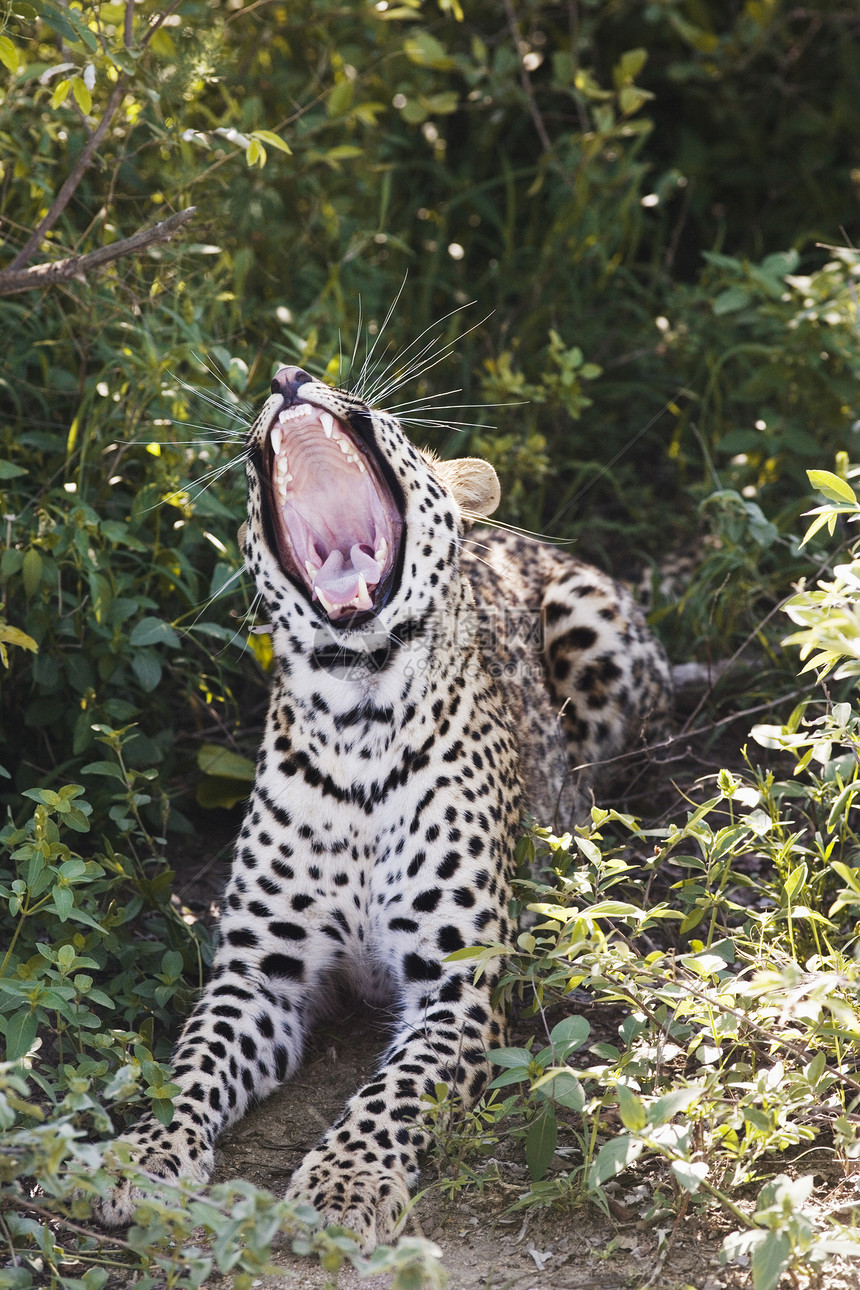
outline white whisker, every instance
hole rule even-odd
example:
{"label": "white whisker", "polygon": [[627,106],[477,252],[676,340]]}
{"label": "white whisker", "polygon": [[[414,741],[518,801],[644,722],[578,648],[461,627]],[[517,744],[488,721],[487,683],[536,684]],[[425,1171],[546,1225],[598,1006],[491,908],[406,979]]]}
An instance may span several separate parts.
{"label": "white whisker", "polygon": [[431,356],[424,362],[416,365],[406,374],[398,374],[396,379],[383,388],[374,390],[373,401],[381,403],[387,400],[388,396],[407,380],[415,379],[431,370],[450,355],[458,343],[484,323],[492,315],[488,314],[473,326],[450,342],[446,343],[438,354]]}
{"label": "white whisker", "polygon": [[[575,539],[561,539],[517,526],[493,517],[482,515],[461,507],[462,514],[470,521],[494,529],[498,529],[531,539],[553,546],[571,545]],[[475,540],[467,538],[468,542]]]}
{"label": "white whisker", "polygon": [[[447,320],[459,312],[473,306],[477,302],[471,301],[465,304],[457,306],[439,319],[430,324],[411,342],[384,368],[380,374],[380,380],[385,377],[390,370],[398,361],[402,362],[410,351],[433,329],[439,326]],[[418,353],[412,356],[408,363],[412,364],[429,349],[436,345],[441,340],[441,336],[436,336],[426,343]],[[407,376],[402,379],[408,379]]]}
{"label": "white whisker", "polygon": [[356,387],[356,391],[363,397],[363,393],[365,382],[365,375],[368,371],[368,366],[372,358],[377,345],[381,339],[393,315],[402,293],[405,287],[408,275],[404,275],[403,281],[389,309],[386,314],[381,327],[369,351],[366,355]]}

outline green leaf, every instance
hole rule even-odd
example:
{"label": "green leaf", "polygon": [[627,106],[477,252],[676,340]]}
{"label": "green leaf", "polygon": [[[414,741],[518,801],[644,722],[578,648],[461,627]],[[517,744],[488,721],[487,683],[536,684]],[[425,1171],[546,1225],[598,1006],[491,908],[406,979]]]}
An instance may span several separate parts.
{"label": "green leaf", "polygon": [[261,168],[265,167],[267,156],[266,151],[259,139],[251,137],[249,140],[246,150],[246,161],[248,168],[257,165]]}
{"label": "green leaf", "polygon": [[507,1070],[503,1070],[487,1087],[491,1089],[495,1089],[507,1087],[517,1083],[522,1083],[528,1081],[529,1077],[529,1073],[528,1068],[521,1066],[517,1066]]}
{"label": "green leaf", "polygon": [[57,108],[65,101],[71,87],[71,78],[63,78],[56,84],[51,97],[51,106],[53,110]]}
{"label": "green leaf", "polygon": [[40,583],[42,572],[42,558],[39,552],[34,548],[30,548],[24,556],[22,567],[22,577],[25,593],[28,599],[32,598]]}
{"label": "green leaf", "polygon": [[151,1104],[151,1110],[154,1115],[165,1127],[170,1125],[173,1119],[175,1111],[173,1103],[166,1099],[158,1097],[152,1099]]}
{"label": "green leaf", "polygon": [[81,773],[98,775],[115,779],[123,783],[125,782],[123,771],[118,764],[110,761],[101,760],[86,764],[81,769]]}
{"label": "green leaf", "polygon": [[846,502],[856,506],[857,500],[854,491],[848,483],[837,475],[829,471],[823,470],[807,470],[807,475],[812,486],[833,502]]}
{"label": "green leaf", "polygon": [[198,804],[205,809],[223,808],[229,810],[247,797],[250,791],[250,782],[221,776],[207,775],[202,778],[195,788],[195,798]]}
{"label": "green leaf", "polygon": [[13,73],[17,72],[21,64],[19,52],[11,40],[5,36],[0,36],[0,60],[7,69]]}
{"label": "green leaf", "polygon": [[180,641],[178,635],[171,625],[162,619],[154,617],[145,617],[136,623],[129,638],[129,642],[133,647],[163,644],[173,648],[179,647]]}
{"label": "green leaf", "polygon": [[532,1182],[537,1182],[545,1176],[557,1145],[558,1133],[556,1117],[551,1104],[547,1104],[528,1129],[525,1141],[525,1154]]}
{"label": "green leaf", "polygon": [[739,286],[733,286],[720,293],[714,300],[712,306],[714,314],[719,315],[738,311],[746,306],[750,300],[749,291]]}
{"label": "green leaf", "polygon": [[709,1170],[707,1163],[703,1162],[690,1162],[682,1160],[676,1160],[671,1162],[671,1168],[681,1186],[691,1195],[697,1192],[703,1180],[707,1177]]}
{"label": "green leaf", "polygon": [[89,89],[81,77],[76,76],[72,80],[72,92],[79,108],[84,115],[88,115],[92,109],[92,96]]}
{"label": "green leaf", "polygon": [[417,65],[440,71],[448,71],[453,69],[455,65],[454,61],[447,53],[440,41],[426,31],[420,31],[404,41],[404,50],[409,60]]}
{"label": "green leaf", "polygon": [[634,1162],[642,1151],[644,1144],[641,1140],[632,1138],[629,1134],[622,1134],[606,1143],[602,1146],[592,1167],[590,1177],[590,1185],[596,1188],[613,1177]]}
{"label": "green leaf", "polygon": [[162,675],[162,667],[157,655],[152,649],[142,649],[132,658],[132,667],[144,691],[150,692],[158,686]]}
{"label": "green leaf", "polygon": [[[10,479],[19,477],[27,474],[26,470],[5,459],[0,459],[0,479]],[[0,37],[0,61],[2,61],[2,42],[8,38]]]}
{"label": "green leaf", "polygon": [[326,113],[331,118],[337,118],[345,115],[352,105],[354,93],[352,82],[345,79],[334,85],[329,93],[326,103]]}
{"label": "green leaf", "polygon": [[702,1090],[699,1086],[674,1090],[664,1095],[648,1108],[647,1118],[649,1126],[656,1127],[667,1123],[676,1115],[684,1111],[701,1096]]}
{"label": "green leaf", "polygon": [[0,642],[17,646],[33,652],[38,652],[38,646],[36,641],[26,633],[15,627],[7,624],[0,625]]}
{"label": "green leaf", "polygon": [[578,1113],[582,1113],[585,1106],[585,1091],[581,1083],[571,1072],[562,1071],[552,1075],[548,1091],[553,1100],[563,1106]]}
{"label": "green leaf", "polygon": [[751,1261],[754,1290],[774,1290],[778,1283],[790,1260],[791,1246],[790,1238],[786,1232],[771,1231],[754,1247]]}
{"label": "green leaf", "polygon": [[613,78],[616,88],[633,82],[647,62],[648,52],[643,48],[634,48],[623,53],[613,69]]}
{"label": "green leaf", "polygon": [[218,745],[208,743],[201,746],[197,755],[197,765],[205,774],[219,776],[249,783],[254,780],[256,769],[255,762],[228,749]]}
{"label": "green leaf", "polygon": [[619,1103],[619,1107],[622,1121],[625,1127],[632,1131],[641,1131],[649,1121],[644,1104],[641,1098],[625,1085],[619,1083],[616,1087]]}
{"label": "green leaf", "polygon": [[29,1052],[37,1033],[38,1023],[36,1014],[28,1009],[20,1011],[9,1018],[6,1027],[6,1061],[12,1061],[24,1056]]}
{"label": "green leaf", "polygon": [[587,1019],[581,1016],[572,1016],[559,1021],[552,1029],[550,1033],[550,1043],[556,1052],[561,1048],[565,1049],[565,1055],[584,1044],[590,1033],[590,1025]]}
{"label": "green leaf", "polygon": [[52,894],[53,902],[58,916],[62,922],[65,922],[72,910],[74,903],[73,892],[67,887],[58,887],[53,888]]}
{"label": "green leaf", "polygon": [[177,950],[169,950],[163,955],[161,965],[163,973],[172,981],[176,980],[181,976],[183,965],[182,955]]}
{"label": "green leaf", "polygon": [[293,153],[289,146],[279,135],[272,131],[262,129],[251,132],[250,137],[258,139],[276,149],[290,155]]}
{"label": "green leaf", "polygon": [[490,1061],[494,1064],[508,1068],[524,1066],[528,1067],[532,1060],[531,1052],[525,1048],[511,1047],[504,1047],[492,1050],[487,1054]]}

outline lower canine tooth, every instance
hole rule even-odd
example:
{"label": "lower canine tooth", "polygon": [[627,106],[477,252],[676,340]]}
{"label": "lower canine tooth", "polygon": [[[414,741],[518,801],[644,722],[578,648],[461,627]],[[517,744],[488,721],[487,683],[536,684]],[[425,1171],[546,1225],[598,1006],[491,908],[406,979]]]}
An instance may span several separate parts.
{"label": "lower canine tooth", "polygon": [[361,573],[358,580],[359,586],[359,590],[354,598],[353,602],[359,609],[368,609],[372,607],[372,601],[369,595],[366,582],[365,575]]}

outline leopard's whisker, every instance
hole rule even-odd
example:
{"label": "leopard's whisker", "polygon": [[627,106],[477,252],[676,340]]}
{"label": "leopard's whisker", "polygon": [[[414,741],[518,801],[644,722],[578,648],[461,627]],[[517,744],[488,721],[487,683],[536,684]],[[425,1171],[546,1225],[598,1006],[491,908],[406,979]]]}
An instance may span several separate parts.
{"label": "leopard's whisker", "polygon": [[374,390],[373,402],[384,403],[393,392],[408,380],[413,380],[425,374],[449,357],[458,343],[482,325],[492,315],[488,314],[465,331],[461,333],[451,342],[447,342],[439,353],[428,357],[424,362],[414,364],[404,372],[395,373],[395,378],[382,388]]}
{"label": "leopard's whisker", "polygon": [[366,382],[365,376],[377,346],[394,314],[397,305],[405,287],[408,275],[404,275],[403,280],[376,336],[365,358],[356,386],[356,390],[362,397]]}
{"label": "leopard's whisker", "polygon": [[[473,306],[476,302],[472,301],[457,306],[430,324],[393,359],[387,365],[380,374],[380,378],[384,379],[389,371],[398,362],[402,362],[406,355],[431,331],[458,313]],[[422,349],[409,360],[412,363],[441,340],[441,336],[437,335],[426,342]],[[377,402],[379,398],[378,390],[368,396],[370,401]],[[404,380],[409,378],[404,376]]]}

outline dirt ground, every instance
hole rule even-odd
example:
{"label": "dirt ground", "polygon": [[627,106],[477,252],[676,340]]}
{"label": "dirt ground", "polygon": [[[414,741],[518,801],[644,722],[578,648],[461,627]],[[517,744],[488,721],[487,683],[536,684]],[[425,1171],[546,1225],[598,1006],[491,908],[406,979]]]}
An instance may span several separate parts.
{"label": "dirt ground", "polygon": [[[413,1209],[405,1231],[428,1238],[440,1248],[450,1290],[684,1290],[744,1290],[752,1284],[748,1268],[721,1266],[720,1245],[730,1225],[712,1210],[648,1225],[641,1219],[643,1189],[619,1187],[613,1202],[618,1216],[609,1219],[591,1205],[568,1212],[539,1211],[526,1218],[505,1211],[527,1187],[526,1169],[505,1161],[506,1193],[463,1194],[451,1201],[443,1195],[432,1166],[426,1167],[420,1188],[430,1187]],[[292,1170],[337,1115],[348,1096],[369,1076],[385,1035],[359,1008],[353,1014],[318,1031],[306,1063],[293,1081],[252,1112],[220,1141],[216,1182],[241,1176],[278,1194],[284,1190]],[[255,1280],[255,1290],[360,1290],[386,1290],[391,1281],[386,1275],[361,1280],[352,1268],[327,1276],[315,1262],[282,1248],[273,1257],[280,1274]],[[819,1290],[858,1290],[860,1271],[833,1267],[820,1280],[803,1283]]]}

